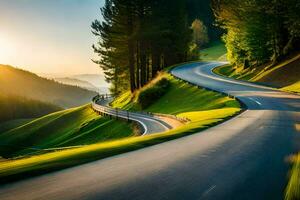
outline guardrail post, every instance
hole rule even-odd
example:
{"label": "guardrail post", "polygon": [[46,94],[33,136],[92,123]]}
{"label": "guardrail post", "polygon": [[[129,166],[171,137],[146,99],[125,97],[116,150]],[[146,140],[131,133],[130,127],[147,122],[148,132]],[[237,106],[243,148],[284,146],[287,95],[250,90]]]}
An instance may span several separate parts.
{"label": "guardrail post", "polygon": [[129,111],[127,109],[127,120],[129,123]]}
{"label": "guardrail post", "polygon": [[116,119],[118,119],[118,108],[115,109],[116,113]]}

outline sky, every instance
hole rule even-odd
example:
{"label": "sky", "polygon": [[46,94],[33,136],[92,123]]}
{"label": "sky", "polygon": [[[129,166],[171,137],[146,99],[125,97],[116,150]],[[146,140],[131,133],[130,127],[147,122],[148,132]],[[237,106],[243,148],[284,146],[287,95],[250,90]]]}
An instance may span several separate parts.
{"label": "sky", "polygon": [[90,26],[93,20],[97,19],[101,19],[100,7],[104,4],[104,0],[0,0],[0,64],[6,64],[14,66],[40,74],[50,74],[65,75],[102,73],[101,69],[90,60],[97,57],[90,46],[97,41],[91,32]]}

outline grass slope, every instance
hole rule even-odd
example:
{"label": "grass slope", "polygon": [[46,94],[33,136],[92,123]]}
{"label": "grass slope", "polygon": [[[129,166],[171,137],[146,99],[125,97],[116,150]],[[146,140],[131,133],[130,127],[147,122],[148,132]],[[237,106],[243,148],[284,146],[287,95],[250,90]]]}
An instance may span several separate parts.
{"label": "grass slope", "polygon": [[[175,129],[162,133],[153,134],[140,137],[129,137],[122,139],[94,144],[68,149],[60,149],[56,151],[34,156],[7,160],[0,163],[0,177],[3,182],[42,173],[67,167],[103,158],[121,153],[130,151],[184,136],[188,135],[207,128],[228,118],[236,113],[240,110],[238,102],[234,100],[214,92],[204,90],[180,81],[165,73],[155,79],[142,90],[155,86],[155,83],[163,77],[165,77],[171,81],[171,86],[166,94],[146,109],[149,111],[171,114],[175,114],[181,117],[190,118],[189,122]],[[137,103],[137,97],[141,90],[132,95],[128,92],[116,99],[113,103],[113,107],[121,107],[125,109],[135,110],[139,110],[139,106]],[[55,116],[49,116],[47,117],[55,118]],[[54,142],[57,144],[63,144],[59,142]],[[47,138],[46,143],[47,145],[49,141]]]}
{"label": "grass slope", "polygon": [[227,51],[224,43],[219,41],[211,44],[210,47],[202,50],[200,50],[200,60],[205,61],[218,61],[216,60],[222,61],[226,61],[226,53]]}
{"label": "grass slope", "polygon": [[288,86],[281,88],[285,91],[286,91],[298,93],[300,94],[300,81],[297,82]]}
{"label": "grass slope", "polygon": [[7,95],[16,95],[32,99],[50,103],[64,108],[69,108],[79,106],[90,102],[91,98],[97,94],[91,91],[86,90],[78,87],[61,84],[57,82],[40,77],[30,72],[9,66],[5,65],[0,65],[0,93]]}
{"label": "grass slope", "polygon": [[238,101],[215,92],[205,90],[179,80],[166,73],[161,73],[159,76],[139,91],[133,94],[129,93],[125,93],[112,102],[112,106],[124,109],[133,110],[139,110],[138,99],[139,94],[144,90],[155,85],[155,84],[164,77],[170,81],[170,87],[167,93],[159,99],[154,102],[147,108],[145,110],[150,112],[176,115],[180,118],[186,118],[190,120],[190,122],[170,132],[178,134],[185,133],[192,133],[215,124],[231,116],[241,110]]}
{"label": "grass slope", "polygon": [[25,118],[23,119],[19,119],[11,120],[1,123],[0,124],[0,134],[7,131],[18,127],[25,124],[29,123],[30,121],[34,120],[34,118],[30,119],[32,118]]}
{"label": "grass slope", "polygon": [[[154,112],[174,115],[181,114],[186,112],[199,111],[210,110],[224,108],[239,108],[239,105],[237,101],[228,97],[226,97],[218,93],[199,88],[179,80],[166,73],[163,73],[155,79],[142,89],[143,90],[154,85],[157,81],[163,78],[167,78],[171,83],[170,88],[166,94],[151,105],[147,108],[145,110],[150,112]],[[138,95],[142,91],[140,90],[133,95],[129,92],[125,93],[111,103],[112,106],[124,109],[135,110],[139,110],[140,108],[137,102]]]}
{"label": "grass slope", "polygon": [[293,157],[291,161],[293,162],[293,167],[290,173],[290,176],[288,184],[286,188],[286,192],[285,199],[288,200],[295,200],[300,199],[300,162],[300,152],[299,154]]}
{"label": "grass slope", "polygon": [[235,68],[230,65],[227,65],[219,67],[214,70],[215,73],[226,76],[234,78],[248,81],[255,82],[274,87],[280,88],[283,90],[293,92],[300,93],[300,54],[297,54],[283,61],[275,66],[266,65],[251,69],[246,69],[246,70],[239,68]]}
{"label": "grass slope", "polygon": [[118,121],[99,116],[91,109],[90,105],[80,107],[62,111],[51,114],[35,120],[19,127],[0,134],[0,155],[3,157],[11,157],[22,156],[34,153],[45,153],[48,149],[82,145],[86,145],[99,142],[131,136],[133,132],[130,125],[122,121]]}
{"label": "grass slope", "polygon": [[[43,102],[36,100],[30,99],[23,97],[13,95],[9,95],[1,94],[0,92],[0,123],[3,122],[11,120],[29,118],[35,118],[40,117],[47,114],[61,110],[61,108],[55,105],[49,103]],[[0,128],[0,132],[1,134],[1,130]]]}

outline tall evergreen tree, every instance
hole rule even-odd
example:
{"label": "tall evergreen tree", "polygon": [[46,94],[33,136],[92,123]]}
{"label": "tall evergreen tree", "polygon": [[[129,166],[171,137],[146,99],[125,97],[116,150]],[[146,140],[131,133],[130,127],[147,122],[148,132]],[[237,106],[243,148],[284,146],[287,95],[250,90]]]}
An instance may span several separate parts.
{"label": "tall evergreen tree", "polygon": [[186,60],[189,45],[191,38],[191,32],[189,26],[185,0],[175,0],[171,2],[167,0],[106,0],[105,4],[101,11],[104,20],[102,22],[95,20],[92,24],[92,31],[98,38],[98,43],[93,46],[94,50],[99,56],[99,60],[93,61],[101,66],[104,71],[107,80],[112,83],[112,92],[117,94],[129,88],[133,92],[140,87],[144,86],[152,78],[164,67]]}

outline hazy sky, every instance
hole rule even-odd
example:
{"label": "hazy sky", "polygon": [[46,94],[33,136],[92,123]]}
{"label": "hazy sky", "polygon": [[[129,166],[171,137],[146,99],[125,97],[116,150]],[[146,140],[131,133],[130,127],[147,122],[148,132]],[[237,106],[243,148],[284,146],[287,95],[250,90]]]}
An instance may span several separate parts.
{"label": "hazy sky", "polygon": [[90,24],[95,19],[101,19],[100,8],[103,4],[105,0],[0,0],[0,63],[16,66],[36,73],[67,74],[94,73],[102,73],[97,65],[91,62],[91,58],[96,58],[90,46],[96,41],[91,32]]}

